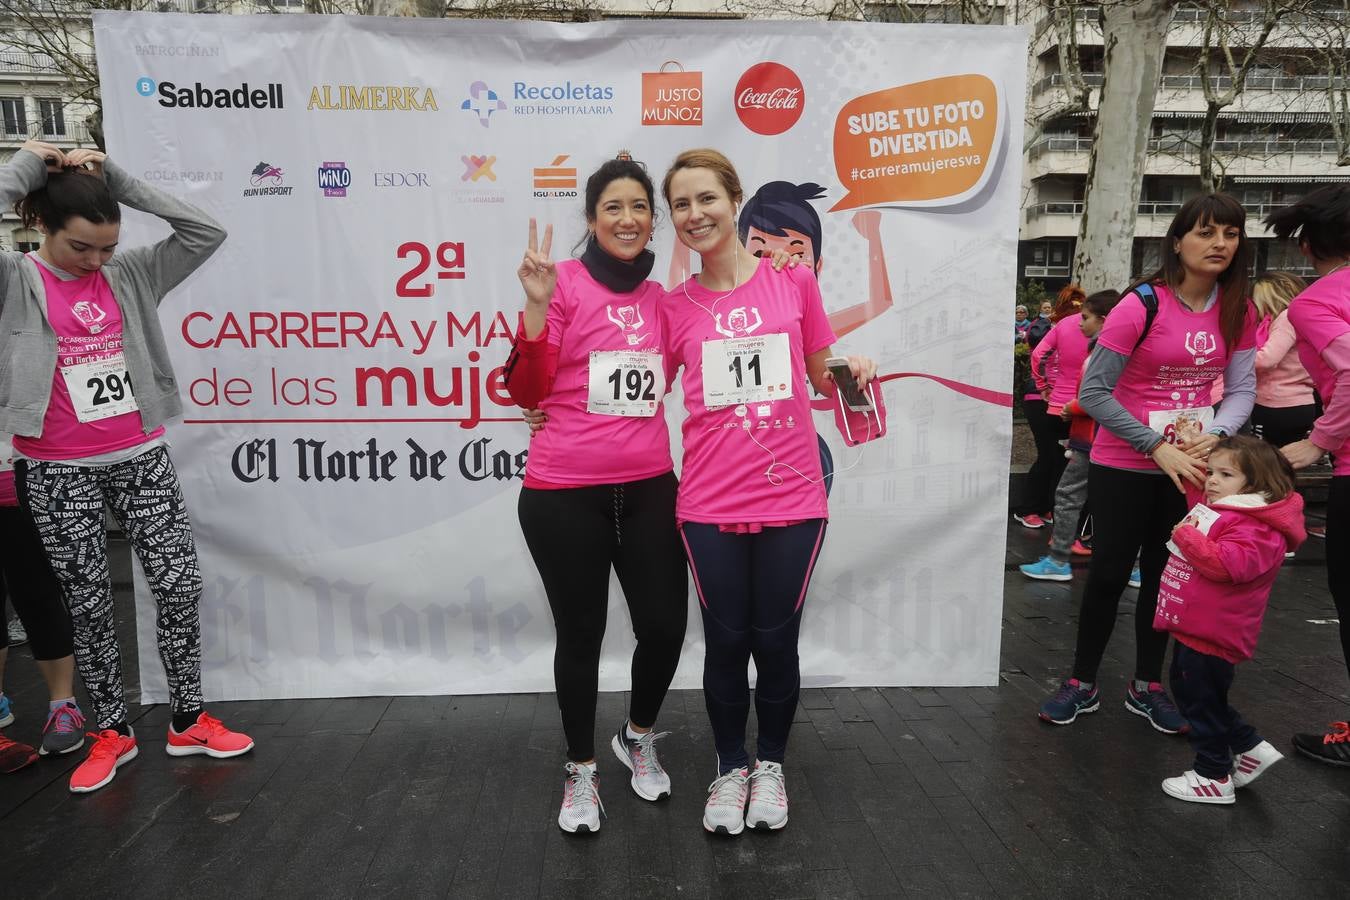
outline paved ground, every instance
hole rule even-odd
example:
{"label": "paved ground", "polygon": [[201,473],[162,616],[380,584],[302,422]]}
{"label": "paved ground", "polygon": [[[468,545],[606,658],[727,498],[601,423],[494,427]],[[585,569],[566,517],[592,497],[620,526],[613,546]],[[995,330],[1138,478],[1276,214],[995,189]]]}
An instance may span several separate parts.
{"label": "paved ground", "polygon": [[[273,897],[1071,897],[1347,897],[1350,889],[1350,774],[1292,757],[1242,794],[1234,808],[1197,807],[1164,797],[1157,782],[1189,765],[1185,740],[1158,735],[1120,705],[1133,647],[1126,613],[1103,667],[1103,710],[1066,729],[1042,725],[1033,711],[1069,664],[1081,577],[1071,586],[1025,582],[1013,566],[1039,555],[1046,535],[1011,526],[1004,590],[1003,672],[997,688],[816,690],[804,692],[787,767],[792,822],[780,833],[717,840],[698,827],[710,767],[708,729],[698,691],[673,694],[660,724],[674,733],[660,745],[674,778],[674,799],[652,806],[629,793],[618,762],[602,757],[602,785],[609,815],[599,835],[566,837],[553,824],[561,788],[561,731],[552,695],[248,702],[211,707],[259,739],[256,753],[224,763],[164,755],[165,708],[141,708],[135,721],[142,752],[108,789],[77,798],[65,789],[74,760],[49,760],[0,781],[0,891],[4,896]],[[1280,575],[1257,659],[1239,669],[1234,704],[1282,750],[1293,733],[1346,717],[1350,701],[1318,544],[1314,542]],[[8,683],[20,720],[7,734],[33,740],[43,698],[26,649],[12,653]],[[623,696],[603,695],[600,722],[621,721]]]}

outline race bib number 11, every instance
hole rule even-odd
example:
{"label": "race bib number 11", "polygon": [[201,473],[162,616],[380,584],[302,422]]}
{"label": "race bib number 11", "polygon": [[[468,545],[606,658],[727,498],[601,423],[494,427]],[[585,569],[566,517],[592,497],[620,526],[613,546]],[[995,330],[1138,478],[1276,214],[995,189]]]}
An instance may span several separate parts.
{"label": "race bib number 11", "polygon": [[138,405],[134,395],[124,356],[120,353],[112,358],[60,368],[78,420],[84,424],[139,410]]}
{"label": "race bib number 11", "polygon": [[713,409],[734,405],[792,398],[791,358],[787,334],[777,333],[762,336],[706,341],[702,345],[703,402],[706,408]]}

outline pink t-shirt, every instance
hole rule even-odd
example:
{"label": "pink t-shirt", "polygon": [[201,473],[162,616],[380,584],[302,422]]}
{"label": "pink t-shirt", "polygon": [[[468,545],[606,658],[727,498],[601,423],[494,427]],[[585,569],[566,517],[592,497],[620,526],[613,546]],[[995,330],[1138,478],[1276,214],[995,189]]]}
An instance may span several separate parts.
{"label": "pink t-shirt", "polygon": [[[1336,371],[1321,356],[1328,346],[1338,338],[1350,332],[1350,269],[1344,268],[1320,278],[1292,301],[1287,314],[1298,336],[1297,347],[1300,361],[1311,376],[1326,409],[1331,410],[1336,390]],[[1334,451],[1336,475],[1350,475],[1350,439]],[[1350,402],[1350,398],[1341,398],[1341,403]]]}
{"label": "pink t-shirt", "polygon": [[1033,372],[1038,371],[1038,360],[1045,359],[1046,380],[1051,388],[1047,411],[1051,415],[1059,415],[1064,405],[1076,396],[1089,342],[1080,329],[1081,316],[1073,315],[1060,320],[1034,350],[1032,356]]}
{"label": "pink t-shirt", "polygon": [[[714,524],[764,524],[826,517],[827,507],[804,358],[828,347],[835,341],[814,274],[805,266],[775,272],[765,258],[751,279],[731,293],[707,291],[692,278],[669,293],[663,306],[669,358],[674,366],[683,366],[682,385],[688,415],[683,424],[684,457],[677,506],[678,520]],[[740,394],[753,399],[723,404],[719,400]],[[717,369],[704,370],[704,360]]]}
{"label": "pink t-shirt", "polygon": [[[532,481],[568,486],[616,483],[650,478],[673,470],[669,434],[661,402],[670,381],[664,357],[660,310],[665,292],[659,284],[647,280],[630,294],[617,294],[596,282],[579,260],[565,260],[557,264],[558,281],[547,315],[547,340],[558,349],[558,365],[551,393],[540,403],[549,424],[532,438],[527,463],[527,484]],[[623,408],[632,413],[638,405],[653,414],[646,416],[587,412],[590,403],[612,401],[616,390],[619,398],[611,412]],[[625,364],[623,358],[643,353],[653,368],[646,373]],[[598,393],[591,390],[592,359],[610,373],[610,381],[599,371]]]}
{"label": "pink t-shirt", "polygon": [[[1255,313],[1249,303],[1243,331],[1235,348],[1228,348],[1221,331],[1219,302],[1200,313],[1185,308],[1166,285],[1154,284],[1159,309],[1144,342],[1135,349],[1147,315],[1138,294],[1131,293],[1114,308],[1098,336],[1099,345],[1130,356],[1114,391],[1114,397],[1130,414],[1171,441],[1192,431],[1203,433],[1212,421],[1210,394],[1213,383],[1223,372],[1233,352],[1255,347]],[[1091,461],[1100,465],[1135,470],[1156,470],[1152,457],[1137,451],[1106,428],[1100,428],[1093,443]]]}
{"label": "pink t-shirt", "polygon": [[[116,364],[122,357],[123,328],[119,305],[101,271],[82,278],[64,280],[40,262],[35,263],[44,281],[48,318],[57,337],[57,365],[41,435],[36,438],[15,436],[13,447],[24,456],[42,460],[80,459],[129,448],[163,435],[161,427],[146,435],[140,413],[129,398],[133,391],[123,369],[118,372]],[[76,383],[80,407],[86,410],[85,421],[79,419],[68,381]],[[126,411],[100,418],[103,411],[126,406]]]}

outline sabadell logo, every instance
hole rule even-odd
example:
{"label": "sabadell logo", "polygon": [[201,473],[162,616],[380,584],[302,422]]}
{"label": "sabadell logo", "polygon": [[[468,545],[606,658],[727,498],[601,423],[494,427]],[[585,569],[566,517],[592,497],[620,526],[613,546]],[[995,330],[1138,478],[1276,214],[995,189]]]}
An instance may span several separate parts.
{"label": "sabadell logo", "polygon": [[773,62],[761,62],[748,69],[737,82],[733,99],[737,115],[748,130],[763,135],[778,135],[792,128],[801,117],[805,103],[804,89],[798,76],[786,66]]}
{"label": "sabadell logo", "polygon": [[234,109],[245,109],[284,108],[282,83],[269,83],[264,86],[252,87],[246,82],[239,85],[219,88],[210,87],[197,82],[190,86],[180,87],[172,82],[157,82],[151,78],[143,76],[136,81],[136,92],[144,98],[159,94],[158,104],[167,108]]}

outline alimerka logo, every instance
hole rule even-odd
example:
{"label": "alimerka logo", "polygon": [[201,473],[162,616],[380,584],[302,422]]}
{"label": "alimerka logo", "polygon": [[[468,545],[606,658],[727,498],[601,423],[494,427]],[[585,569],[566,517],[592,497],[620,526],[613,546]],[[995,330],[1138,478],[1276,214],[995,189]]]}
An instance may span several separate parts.
{"label": "alimerka logo", "polygon": [[312,87],[307,109],[334,110],[402,111],[439,111],[433,89],[415,86],[369,85],[344,85],[317,85]]}

